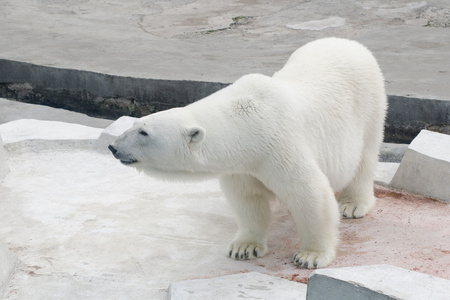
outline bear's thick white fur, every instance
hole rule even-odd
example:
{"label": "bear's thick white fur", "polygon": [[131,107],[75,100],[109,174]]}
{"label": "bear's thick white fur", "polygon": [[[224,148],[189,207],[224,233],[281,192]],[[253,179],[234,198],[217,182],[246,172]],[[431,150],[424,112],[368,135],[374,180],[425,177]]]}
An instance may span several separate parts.
{"label": "bear's thick white fur", "polygon": [[[231,85],[199,101],[182,108],[177,108],[153,114],[139,119],[132,128],[116,139],[110,147],[115,156],[123,162],[152,175],[163,178],[187,179],[194,176],[219,175],[222,187],[236,215],[239,229],[228,250],[229,256],[236,259],[247,259],[263,256],[267,251],[267,234],[270,216],[270,200],[276,197],[286,204],[297,226],[301,244],[294,256],[294,262],[300,266],[310,268],[326,266],[334,259],[338,242],[338,226],[340,215],[349,218],[363,217],[374,206],[373,177],[383,133],[383,126],[387,104],[382,73],[374,57],[365,47],[354,41],[334,38],[327,38],[308,43],[293,53],[284,67],[271,77],[257,74],[246,75]],[[336,202],[334,192],[340,192]]]}

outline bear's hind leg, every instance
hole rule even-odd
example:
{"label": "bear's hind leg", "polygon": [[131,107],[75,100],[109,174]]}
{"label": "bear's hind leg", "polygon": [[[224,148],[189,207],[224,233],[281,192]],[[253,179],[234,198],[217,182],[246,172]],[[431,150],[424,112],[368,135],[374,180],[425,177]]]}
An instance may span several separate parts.
{"label": "bear's hind leg", "polygon": [[274,194],[270,191],[257,179],[248,175],[227,175],[220,178],[220,182],[226,196],[237,219],[238,225],[238,230],[228,249],[228,254],[230,258],[241,260],[265,256],[267,250],[267,233],[269,225],[271,212],[270,207],[270,200],[274,198]]}
{"label": "bear's hind leg", "polygon": [[378,153],[368,153],[366,152],[363,157],[356,173],[352,181],[345,189],[340,192],[337,200],[339,204],[340,213],[345,218],[361,218],[373,209],[375,205],[376,199],[374,195],[373,184],[373,179],[377,161]]}

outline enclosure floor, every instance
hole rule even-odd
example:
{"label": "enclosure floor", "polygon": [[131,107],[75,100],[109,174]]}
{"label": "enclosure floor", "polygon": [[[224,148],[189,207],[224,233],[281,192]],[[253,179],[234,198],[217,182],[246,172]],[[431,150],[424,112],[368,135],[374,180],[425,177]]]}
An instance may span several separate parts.
{"label": "enclosure floor", "polygon": [[[217,180],[188,183],[175,183],[158,181],[120,164],[110,155],[85,148],[67,147],[63,145],[46,149],[45,145],[38,151],[28,150],[8,152],[8,163],[11,171],[0,186],[0,239],[20,260],[7,288],[6,299],[102,298],[107,299],[164,299],[169,284],[176,281],[211,277],[253,271],[305,283],[311,271],[298,268],[291,263],[291,257],[300,244],[292,220],[284,206],[277,202],[272,203],[273,217],[270,229],[269,252],[264,258],[248,261],[234,261],[226,256],[227,246],[237,227]],[[330,268],[377,264],[389,264],[443,278],[450,279],[450,231],[449,206],[427,198],[376,187],[377,205],[374,211],[362,219],[342,220],[340,227],[341,239],[336,260],[331,264]]]}

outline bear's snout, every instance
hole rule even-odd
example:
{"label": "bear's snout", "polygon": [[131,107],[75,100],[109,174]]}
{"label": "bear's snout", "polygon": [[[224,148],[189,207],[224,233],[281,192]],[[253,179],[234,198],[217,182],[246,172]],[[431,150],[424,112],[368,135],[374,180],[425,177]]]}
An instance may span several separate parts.
{"label": "bear's snout", "polygon": [[109,145],[108,148],[112,153],[112,154],[116,154],[117,153],[117,149],[116,149],[111,145]]}
{"label": "bear's snout", "polygon": [[124,155],[123,153],[119,153],[117,149],[114,146],[110,145],[109,144],[108,148],[112,153],[116,159],[120,160],[121,163],[125,165],[129,165],[137,162],[138,161],[129,155]]}

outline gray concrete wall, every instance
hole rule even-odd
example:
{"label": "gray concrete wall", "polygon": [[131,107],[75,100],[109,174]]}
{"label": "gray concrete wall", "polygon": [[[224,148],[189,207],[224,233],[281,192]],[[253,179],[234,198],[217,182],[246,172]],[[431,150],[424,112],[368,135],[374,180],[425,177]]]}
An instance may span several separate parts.
{"label": "gray concrete wall", "polygon": [[408,97],[389,95],[389,107],[385,127],[386,136],[385,141],[399,143],[409,143],[422,129],[426,129],[446,134],[450,134],[450,101],[429,99],[410,98]]}
{"label": "gray concrete wall", "polygon": [[[219,90],[230,83],[196,81],[161,80],[116,76],[91,72],[42,66],[2,59],[0,59],[0,97],[17,100],[23,102],[46,105],[70,110],[87,114],[91,116],[114,119],[124,115],[138,117],[174,107],[184,106]],[[408,143],[423,129],[427,129],[444,133],[450,134],[450,101],[413,98],[397,96],[389,96],[389,109],[386,122],[385,133],[385,142]]]}
{"label": "gray concrete wall", "polygon": [[92,72],[48,67],[13,61],[0,59],[0,97],[28,103],[41,104],[70,110],[87,114],[91,116],[114,119],[124,115],[138,117],[169,108],[184,106],[219,90],[228,85],[223,83],[171,80],[159,80],[116,76]]}

